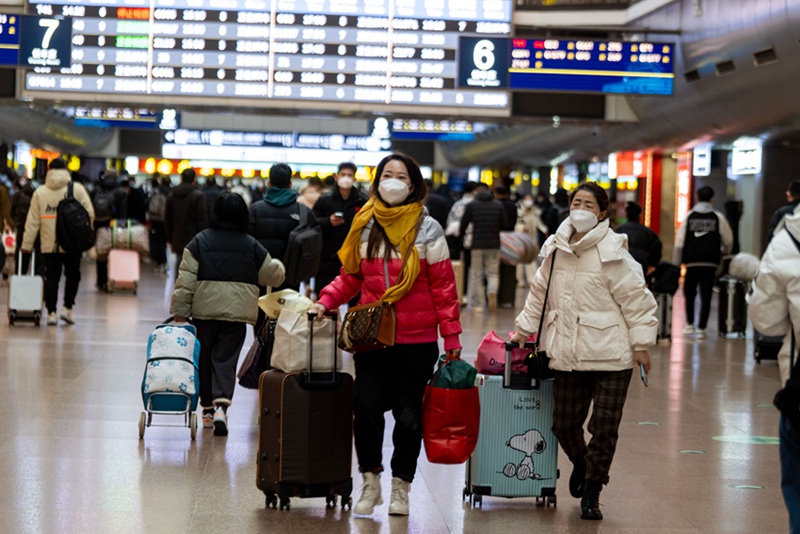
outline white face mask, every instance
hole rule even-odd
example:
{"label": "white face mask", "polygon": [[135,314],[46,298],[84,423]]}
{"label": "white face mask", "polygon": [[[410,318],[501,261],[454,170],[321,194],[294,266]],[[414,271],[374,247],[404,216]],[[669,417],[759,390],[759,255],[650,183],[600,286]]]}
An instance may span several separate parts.
{"label": "white face mask", "polygon": [[522,206],[528,208],[532,207],[534,203],[533,200],[529,199],[526,199],[522,201]]}
{"label": "white face mask", "polygon": [[391,206],[395,206],[400,204],[410,195],[410,188],[406,183],[398,179],[392,178],[388,178],[380,181],[379,186],[379,192],[382,199]]}
{"label": "white face mask", "polygon": [[344,190],[348,190],[352,188],[354,183],[354,179],[348,176],[339,177],[337,183],[339,188]]}
{"label": "white face mask", "polygon": [[594,213],[589,211],[576,209],[569,212],[569,216],[570,222],[577,232],[582,233],[588,232],[598,224],[598,217]]}

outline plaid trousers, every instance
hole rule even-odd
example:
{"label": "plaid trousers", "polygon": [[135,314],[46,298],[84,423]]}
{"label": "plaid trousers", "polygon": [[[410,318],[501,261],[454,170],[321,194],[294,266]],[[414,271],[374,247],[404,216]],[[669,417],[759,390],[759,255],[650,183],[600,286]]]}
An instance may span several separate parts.
{"label": "plaid trousers", "polygon": [[[554,383],[554,399],[555,403],[553,431],[560,445],[573,463],[585,461],[587,465],[587,479],[599,481],[603,484],[608,484],[610,467],[614,456],[618,437],[618,431],[632,374],[632,369],[618,371],[578,371],[570,372],[556,371]],[[587,446],[583,428],[592,402],[594,408],[587,428],[592,437]]]}

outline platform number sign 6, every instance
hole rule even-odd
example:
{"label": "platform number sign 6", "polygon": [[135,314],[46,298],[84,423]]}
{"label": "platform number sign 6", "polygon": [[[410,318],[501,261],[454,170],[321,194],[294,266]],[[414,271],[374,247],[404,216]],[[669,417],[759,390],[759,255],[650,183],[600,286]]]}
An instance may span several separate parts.
{"label": "platform number sign 6", "polygon": [[495,50],[495,44],[490,40],[485,39],[477,42],[473,50],[473,62],[476,68],[485,71],[491,69],[494,65],[496,60],[494,52]]}

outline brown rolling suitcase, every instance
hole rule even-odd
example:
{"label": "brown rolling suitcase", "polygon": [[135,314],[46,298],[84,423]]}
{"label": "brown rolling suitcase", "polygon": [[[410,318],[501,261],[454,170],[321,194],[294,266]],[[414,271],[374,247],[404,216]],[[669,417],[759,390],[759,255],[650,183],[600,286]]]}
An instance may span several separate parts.
{"label": "brown rolling suitcase", "polygon": [[[342,510],[352,507],[351,495],[353,486],[351,471],[353,430],[353,378],[350,374],[338,372],[334,361],[333,372],[316,373],[311,369],[307,372],[286,373],[273,369],[264,372],[259,379],[259,438],[257,468],[257,486],[266,496],[266,506],[289,510],[291,497],[325,497],[327,506],[333,509],[337,504],[337,496],[341,497]],[[309,351],[313,345],[314,315],[309,315],[310,329]],[[335,361],[337,351],[337,337],[334,333],[332,352]],[[334,313],[330,317],[338,318],[338,314]],[[335,319],[332,323],[335,332],[336,324]],[[309,352],[309,367],[312,360]]]}

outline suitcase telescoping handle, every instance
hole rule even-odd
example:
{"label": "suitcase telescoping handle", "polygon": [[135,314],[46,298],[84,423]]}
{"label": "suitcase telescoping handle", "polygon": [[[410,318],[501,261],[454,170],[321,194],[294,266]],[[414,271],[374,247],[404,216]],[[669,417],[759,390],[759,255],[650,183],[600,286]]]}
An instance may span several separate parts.
{"label": "suitcase telescoping handle", "polygon": [[[520,347],[518,343],[509,342],[505,342],[505,356],[504,379],[504,387],[509,388],[512,382],[511,378],[512,374],[512,359],[511,354],[513,349],[519,349]],[[524,349],[528,349],[532,351],[537,348],[537,344],[533,342],[526,342],[523,346]]]}
{"label": "suitcase telescoping handle", "polygon": [[338,309],[333,311],[328,311],[323,315],[332,319],[331,326],[333,331],[332,340],[333,364],[329,379],[321,378],[319,376],[315,377],[313,371],[313,348],[314,324],[318,316],[316,313],[308,313],[309,329],[308,356],[307,365],[306,384],[316,386],[330,386],[338,383],[338,378],[337,367],[338,359],[337,355],[338,349],[338,336],[337,321],[339,317]]}
{"label": "suitcase telescoping handle", "polygon": [[[17,274],[22,277],[22,263],[23,253],[20,248],[17,260]],[[35,268],[35,264],[36,256],[35,250],[31,250],[31,258],[30,271],[33,276],[36,273]]]}

